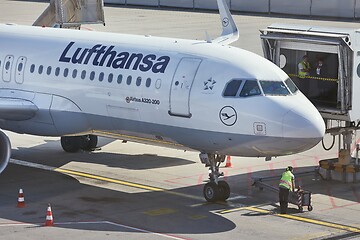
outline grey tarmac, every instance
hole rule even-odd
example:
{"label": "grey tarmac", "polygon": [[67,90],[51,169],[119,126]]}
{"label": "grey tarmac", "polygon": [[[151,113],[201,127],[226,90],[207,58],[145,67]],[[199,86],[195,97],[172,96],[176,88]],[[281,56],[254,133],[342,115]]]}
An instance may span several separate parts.
{"label": "grey tarmac", "polygon": [[[264,159],[231,157],[232,168],[221,168],[231,188],[230,201],[211,204],[206,203],[202,195],[202,187],[207,178],[207,169],[200,163],[197,152],[188,152],[133,143],[112,142],[93,153],[84,152],[69,154],[63,152],[58,138],[38,137],[8,133],[12,143],[12,162],[0,177],[0,239],[179,239],[349,239],[360,239],[360,184],[346,184],[321,180],[312,174],[299,175],[303,172],[311,172],[321,159],[334,158],[337,154],[337,148],[327,152],[322,149],[321,144],[309,151],[296,155],[276,158],[266,163]],[[207,12],[108,5],[105,8],[106,26],[83,26],[92,30],[193,39],[205,39],[205,30],[214,38],[221,32],[219,15],[215,12]],[[277,195],[268,191],[259,191],[252,186],[252,177],[279,176],[287,165],[294,165],[297,183],[313,193],[313,211],[301,213],[292,204],[288,216],[279,216]],[[269,15],[253,15],[236,13],[234,17],[240,30],[240,40],[233,45],[262,55],[259,30],[273,23],[293,23],[298,24],[357,28],[359,23],[339,20],[320,20]],[[31,25],[48,4],[40,1],[24,1],[0,0],[0,22]],[[44,227],[48,202],[53,207],[54,227]],[[19,188],[24,190],[26,208],[16,208]],[[278,181],[270,181],[271,185],[276,186]],[[326,138],[325,142],[330,144],[331,139]]]}

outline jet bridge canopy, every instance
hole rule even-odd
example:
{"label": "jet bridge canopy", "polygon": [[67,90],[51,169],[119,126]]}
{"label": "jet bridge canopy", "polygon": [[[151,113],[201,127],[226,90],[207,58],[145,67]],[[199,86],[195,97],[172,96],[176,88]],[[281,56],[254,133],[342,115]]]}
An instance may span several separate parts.
{"label": "jet bridge canopy", "polygon": [[[284,70],[293,80],[304,94],[312,101],[324,118],[329,119],[335,119],[349,121],[354,121],[360,119],[360,102],[355,103],[353,94],[355,93],[354,78],[359,78],[360,76],[352,71],[359,61],[355,55],[353,48],[356,47],[356,39],[357,34],[356,30],[348,29],[334,29],[300,26],[280,25],[276,24],[260,31],[261,33],[262,44],[265,58],[273,62]],[[305,76],[299,73],[299,68],[304,56],[307,56],[310,66],[310,70]],[[319,62],[323,65],[319,68]]]}

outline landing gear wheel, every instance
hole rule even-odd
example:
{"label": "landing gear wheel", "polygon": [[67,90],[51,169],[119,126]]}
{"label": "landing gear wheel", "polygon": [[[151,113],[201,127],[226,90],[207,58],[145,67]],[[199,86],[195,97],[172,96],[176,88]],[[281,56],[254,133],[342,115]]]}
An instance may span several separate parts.
{"label": "landing gear wheel", "polygon": [[206,183],[203,189],[203,193],[205,198],[208,202],[217,202],[215,201],[219,200],[220,194],[220,189],[218,185],[215,184],[217,183],[211,182],[207,183]]}
{"label": "landing gear wheel", "polygon": [[229,198],[230,194],[230,187],[227,182],[223,181],[219,181],[218,184],[218,186],[220,190],[220,200],[226,201]]}
{"label": "landing gear wheel", "polygon": [[81,137],[76,136],[72,136],[70,137],[61,137],[61,145],[62,147],[65,152],[74,153],[79,151],[80,149],[81,141]]}
{"label": "landing gear wheel", "polygon": [[92,151],[96,148],[98,141],[98,140],[97,136],[93,135],[88,135],[80,137],[82,138],[81,149],[85,151]]}
{"label": "landing gear wheel", "polygon": [[308,211],[312,211],[313,209],[312,205],[309,205],[308,207]]}

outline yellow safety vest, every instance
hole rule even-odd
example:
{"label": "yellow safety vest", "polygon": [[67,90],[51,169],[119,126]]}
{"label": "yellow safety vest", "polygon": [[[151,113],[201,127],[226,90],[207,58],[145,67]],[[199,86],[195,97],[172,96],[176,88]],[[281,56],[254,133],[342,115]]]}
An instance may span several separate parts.
{"label": "yellow safety vest", "polygon": [[290,190],[291,192],[292,190],[292,184],[293,174],[289,171],[285,171],[282,175],[279,186],[284,187]]}
{"label": "yellow safety vest", "polygon": [[[298,74],[300,78],[304,78],[309,75],[309,73],[305,71],[301,71],[299,68],[299,72]],[[310,68],[310,63],[308,62],[305,63],[303,60],[301,63],[303,67],[304,70],[309,70]]]}

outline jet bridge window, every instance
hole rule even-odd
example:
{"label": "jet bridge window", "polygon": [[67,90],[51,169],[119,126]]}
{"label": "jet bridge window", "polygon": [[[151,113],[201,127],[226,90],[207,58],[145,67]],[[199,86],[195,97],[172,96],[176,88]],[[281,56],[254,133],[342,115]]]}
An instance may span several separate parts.
{"label": "jet bridge window", "polygon": [[230,80],[232,81],[228,82],[225,88],[223,95],[225,97],[233,97],[237,96],[237,94],[241,85],[242,81],[243,80]]}
{"label": "jet bridge window", "polygon": [[262,88],[265,95],[274,95],[283,96],[290,95],[290,93],[286,86],[284,82],[280,81],[260,81],[260,84]]}
{"label": "jet bridge window", "polygon": [[257,81],[252,80],[250,81],[246,81],[241,91],[240,96],[241,97],[248,97],[252,96],[261,95],[261,91],[259,86],[257,82]]}

